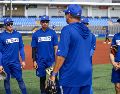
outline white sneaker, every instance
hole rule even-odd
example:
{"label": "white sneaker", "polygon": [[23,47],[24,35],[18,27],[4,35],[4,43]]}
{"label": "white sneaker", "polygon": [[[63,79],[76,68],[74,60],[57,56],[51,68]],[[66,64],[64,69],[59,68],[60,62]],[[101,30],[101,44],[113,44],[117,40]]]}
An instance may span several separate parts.
{"label": "white sneaker", "polygon": [[111,42],[108,42],[109,45]]}
{"label": "white sneaker", "polygon": [[105,44],[106,44],[106,42],[102,42]]}

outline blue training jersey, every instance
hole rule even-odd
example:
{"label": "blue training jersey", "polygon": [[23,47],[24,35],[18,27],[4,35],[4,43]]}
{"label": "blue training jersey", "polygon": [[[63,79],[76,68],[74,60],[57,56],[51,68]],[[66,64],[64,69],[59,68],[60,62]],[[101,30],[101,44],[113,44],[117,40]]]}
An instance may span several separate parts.
{"label": "blue training jersey", "polygon": [[93,56],[94,52],[96,48],[96,38],[94,34],[92,33],[91,32],[92,37],[91,46],[90,56]]}
{"label": "blue training jersey", "polygon": [[91,32],[92,36],[92,44],[91,42],[92,46],[92,49],[95,50],[96,48],[96,38],[94,34],[92,33]]}
{"label": "blue training jersey", "polygon": [[2,34],[1,32],[0,39],[0,51],[2,54],[2,64],[17,63],[21,62],[19,60],[19,50],[24,47],[23,40],[22,42],[22,37],[20,33],[14,30],[12,31],[14,32],[10,33],[5,30]]}
{"label": "blue training jersey", "polygon": [[78,23],[72,23],[64,27],[61,32],[60,41],[58,47],[57,55],[59,56],[63,56],[65,59],[65,60],[60,70],[59,77],[60,75],[60,85],[70,87],[78,87],[86,85],[91,85],[92,79],[92,68],[91,63],[90,52],[92,48],[92,35],[89,29],[82,23],[76,22]]}
{"label": "blue training jersey", "polygon": [[46,31],[44,31],[41,29],[40,29],[34,33],[33,32],[31,46],[34,47],[38,48],[37,49],[36,57],[38,61],[42,61],[43,59],[43,61],[54,62],[55,60],[55,55],[54,46],[58,45],[58,39],[57,35],[55,31],[49,28],[47,28]]}
{"label": "blue training jersey", "polygon": [[117,45],[118,46],[118,50],[115,56],[115,62],[120,62],[120,33],[116,33],[118,34],[115,34],[112,40],[112,42],[111,47],[113,45]]}

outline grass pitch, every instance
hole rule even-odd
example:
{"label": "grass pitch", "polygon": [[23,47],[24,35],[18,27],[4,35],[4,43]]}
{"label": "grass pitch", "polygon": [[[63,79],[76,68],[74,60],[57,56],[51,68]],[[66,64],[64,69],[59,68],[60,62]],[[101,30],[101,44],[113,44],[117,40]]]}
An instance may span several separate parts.
{"label": "grass pitch", "polygon": [[[112,66],[109,64],[103,64],[99,65],[93,65],[93,84],[94,94],[115,94],[114,86],[111,82],[111,72]],[[40,94],[39,91],[39,78],[35,76],[35,70],[27,70],[23,71],[23,77],[27,88],[28,94]],[[15,79],[11,79],[11,86],[12,94],[21,94],[16,80]],[[0,81],[0,94],[5,94],[3,83],[3,81]]]}

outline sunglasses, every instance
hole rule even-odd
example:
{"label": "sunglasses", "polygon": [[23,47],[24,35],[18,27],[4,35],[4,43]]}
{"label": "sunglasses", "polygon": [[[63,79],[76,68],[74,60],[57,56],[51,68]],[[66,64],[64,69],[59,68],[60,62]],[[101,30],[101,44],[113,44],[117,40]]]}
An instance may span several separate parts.
{"label": "sunglasses", "polygon": [[43,23],[48,23],[50,22],[46,20],[44,21],[40,21]]}
{"label": "sunglasses", "polygon": [[69,14],[70,13],[66,12],[65,15]]}
{"label": "sunglasses", "polygon": [[6,26],[12,26],[14,24],[12,23],[7,23]]}

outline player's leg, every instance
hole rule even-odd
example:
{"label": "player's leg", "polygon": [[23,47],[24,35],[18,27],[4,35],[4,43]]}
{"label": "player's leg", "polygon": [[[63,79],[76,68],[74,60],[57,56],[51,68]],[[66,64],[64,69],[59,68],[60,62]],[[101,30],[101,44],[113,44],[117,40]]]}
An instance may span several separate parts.
{"label": "player's leg", "polygon": [[21,65],[17,64],[13,64],[15,65],[12,65],[11,69],[11,73],[14,78],[16,78],[17,81],[20,89],[22,93],[23,94],[27,94],[27,92],[25,84],[22,77],[22,72]]}
{"label": "player's leg", "polygon": [[116,71],[113,67],[112,72],[112,79],[111,80],[113,84],[114,82],[116,94],[120,94],[120,70],[118,70]]}
{"label": "player's leg", "polygon": [[107,41],[107,38],[105,36],[105,40],[104,43],[108,42]]}
{"label": "player's leg", "polygon": [[45,86],[46,76],[42,76],[44,77],[40,77],[40,86],[41,94],[45,94]]}
{"label": "player's leg", "polygon": [[117,83],[116,82],[115,87],[116,94],[120,94],[120,83]]}
{"label": "player's leg", "polygon": [[4,86],[6,93],[7,94],[11,94],[10,85],[10,71],[9,66],[3,65],[4,71],[6,72],[7,76],[5,80],[4,81]]}
{"label": "player's leg", "polygon": [[4,81],[4,86],[6,93],[7,94],[11,94],[10,85],[10,74],[7,74],[7,77]]}
{"label": "player's leg", "polygon": [[21,78],[17,79],[16,79],[18,83],[19,87],[21,90],[22,94],[27,94],[27,92],[25,84],[22,78],[20,79]]}
{"label": "player's leg", "polygon": [[36,70],[36,77],[37,75],[40,79],[40,88],[41,94],[45,94],[45,87],[46,77],[46,73],[45,68],[46,70],[44,62],[40,62],[38,65],[38,68]]}

